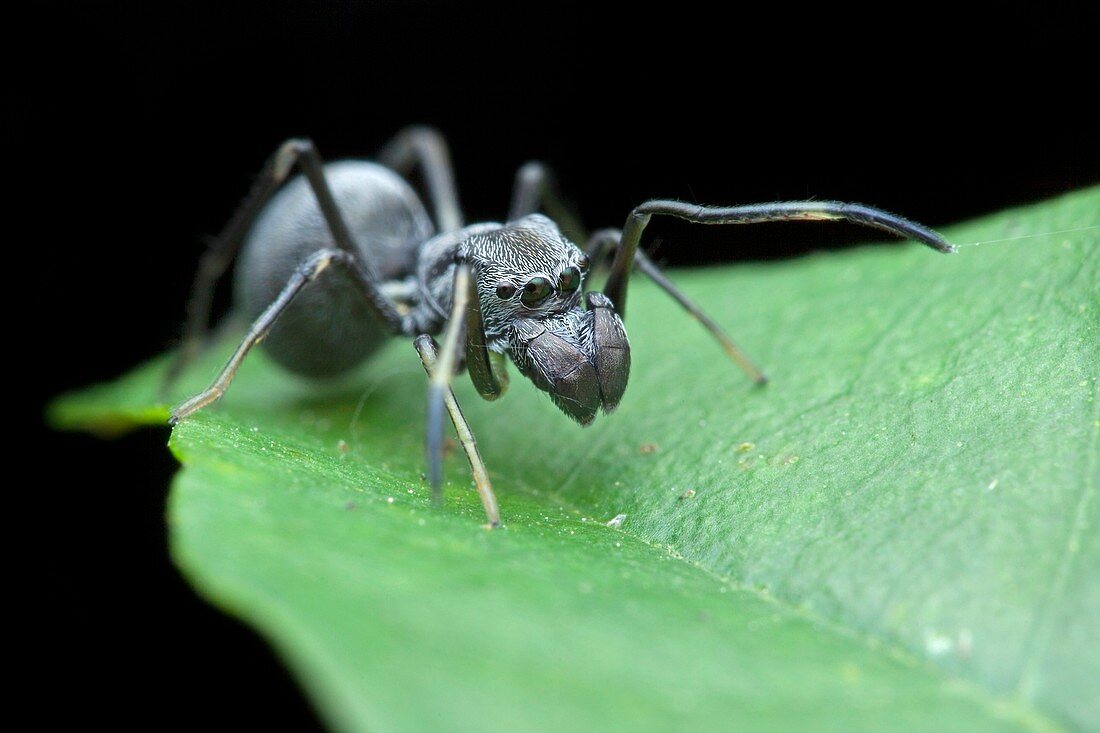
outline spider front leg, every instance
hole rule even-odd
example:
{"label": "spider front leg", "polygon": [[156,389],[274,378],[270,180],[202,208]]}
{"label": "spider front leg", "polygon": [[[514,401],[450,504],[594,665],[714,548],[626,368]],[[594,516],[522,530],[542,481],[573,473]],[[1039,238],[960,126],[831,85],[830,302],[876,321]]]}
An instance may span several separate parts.
{"label": "spider front leg", "polygon": [[[476,306],[477,296],[468,265],[460,263],[456,268],[451,312],[441,348],[438,353],[431,337],[427,334],[416,337],[414,344],[430,380],[428,396],[426,447],[429,480],[434,496],[440,496],[442,480],[442,456],[443,408],[447,410],[469,463],[490,527],[497,527],[500,523],[499,508],[483,461],[477,448],[474,435],[463,415],[450,386],[458,363],[457,353],[460,333],[466,330],[467,354],[474,352],[472,360],[468,355],[468,367],[473,378],[478,363],[485,365],[473,382],[487,399],[493,399],[503,393],[507,383],[502,367],[492,363],[484,346],[485,335],[480,326],[480,309]],[[464,310],[477,310],[478,336],[475,340],[485,353],[477,353],[477,346],[469,347],[471,330],[465,327]]]}
{"label": "spider front leg", "polygon": [[628,217],[623,230],[608,229],[596,232],[589,241],[589,254],[594,260],[610,245],[618,245],[604,292],[624,319],[629,274],[636,265],[677,301],[715,337],[729,356],[758,384],[766,383],[767,378],[713,320],[672,284],[638,247],[642,233],[653,215],[666,215],[701,224],[745,224],[775,221],[832,221],[843,220],[913,239],[944,253],[952,253],[956,249],[931,229],[896,215],[866,205],[827,201],[782,202],[734,207],[712,207],[667,200],[651,200],[635,208]]}
{"label": "spider front leg", "polygon": [[797,201],[729,207],[715,207],[691,204],[670,200],[650,200],[635,208],[627,218],[604,292],[614,303],[620,315],[624,320],[628,278],[633,266],[642,233],[653,215],[666,215],[701,224],[747,224],[780,221],[847,221],[915,240],[943,253],[952,253],[957,250],[933,230],[899,216],[866,205],[831,201]]}

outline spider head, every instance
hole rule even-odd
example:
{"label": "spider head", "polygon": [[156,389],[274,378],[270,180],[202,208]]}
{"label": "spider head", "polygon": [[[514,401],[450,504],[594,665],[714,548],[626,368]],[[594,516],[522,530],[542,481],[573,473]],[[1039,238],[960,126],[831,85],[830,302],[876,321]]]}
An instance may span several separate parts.
{"label": "spider head", "polygon": [[539,213],[470,236],[463,244],[460,252],[462,259],[471,265],[476,276],[479,299],[488,346],[495,351],[503,351],[508,348],[507,335],[513,323],[519,320],[535,320],[552,319],[579,307],[582,285],[588,269],[588,257],[572,242],[562,234],[554,222]]}

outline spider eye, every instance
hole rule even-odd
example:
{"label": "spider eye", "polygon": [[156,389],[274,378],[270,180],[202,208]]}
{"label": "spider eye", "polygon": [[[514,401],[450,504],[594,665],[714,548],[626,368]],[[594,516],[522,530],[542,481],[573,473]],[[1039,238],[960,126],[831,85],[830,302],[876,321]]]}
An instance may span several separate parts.
{"label": "spider eye", "polygon": [[496,291],[498,298],[505,300],[509,299],[516,293],[517,287],[509,283],[502,283],[497,286]]}
{"label": "spider eye", "polygon": [[551,294],[553,290],[550,281],[543,277],[535,276],[525,284],[521,298],[522,303],[529,306],[534,305],[543,300]]}
{"label": "spider eye", "polygon": [[585,272],[589,269],[590,263],[590,258],[585,254],[581,254],[577,262],[577,266],[581,272]]}
{"label": "spider eye", "polygon": [[579,287],[581,279],[581,274],[577,267],[570,266],[563,270],[559,278],[559,287],[561,291],[567,293],[575,291]]}

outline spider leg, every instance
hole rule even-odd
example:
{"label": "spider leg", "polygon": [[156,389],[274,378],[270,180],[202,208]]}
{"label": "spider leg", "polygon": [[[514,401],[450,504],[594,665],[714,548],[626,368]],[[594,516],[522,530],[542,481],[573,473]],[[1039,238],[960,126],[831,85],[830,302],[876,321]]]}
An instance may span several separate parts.
{"label": "spider leg", "polygon": [[458,200],[451,160],[447,144],[439,131],[428,126],[411,126],[400,131],[378,154],[379,162],[404,176],[418,164],[427,186],[437,226],[444,232],[460,229],[463,225],[463,216]]}
{"label": "spider leg", "polygon": [[324,249],[313,254],[297,268],[276,298],[252,324],[247,333],[223,369],[208,388],[177,406],[172,411],[169,421],[172,425],[221,398],[234,378],[240,365],[254,346],[261,342],[281,315],[299,293],[333,263],[340,263],[349,269],[372,311],[381,322],[386,323],[394,334],[406,333],[408,329],[402,318],[361,264],[357,257],[342,250]]}
{"label": "spider leg", "polygon": [[[167,390],[179,375],[198,355],[208,330],[215,283],[225,272],[238,253],[251,226],[270,198],[288,178],[295,165],[299,166],[314,194],[338,249],[353,255],[357,252],[348,229],[338,209],[323,172],[324,162],[312,142],[306,139],[288,139],[270,156],[248,195],[203,257],[193,285],[188,307],[182,343],[164,378],[162,389]],[[360,263],[375,282],[379,280],[368,263]]]}
{"label": "spider leg", "polygon": [[653,215],[673,216],[693,223],[710,224],[747,224],[774,221],[830,221],[843,220],[888,232],[901,237],[911,238],[944,253],[952,253],[956,249],[935,232],[921,225],[885,211],[860,204],[825,201],[798,201],[728,207],[711,207],[670,200],[650,200],[635,208],[627,218],[604,292],[612,300],[619,315],[624,318],[628,278],[632,269],[641,235]]}
{"label": "spider leg", "polygon": [[575,243],[581,243],[587,240],[587,232],[569,204],[560,193],[556,178],[551,169],[536,160],[525,164],[517,171],[508,219],[512,221],[543,209],[556,222],[563,234]]}
{"label": "spider leg", "polygon": [[488,350],[481,307],[474,278],[468,277],[466,314],[465,319],[465,354],[466,368],[475,387],[481,396],[488,401],[495,400],[504,394],[509,384],[504,355]]}
{"label": "spider leg", "polygon": [[[705,328],[719,343],[729,358],[734,362],[755,382],[762,385],[768,381],[766,376],[747,354],[735,343],[729,335],[692,300],[672,283],[655,263],[640,248],[635,251],[634,266],[652,280]],[[617,246],[622,237],[622,230],[609,228],[598,230],[589,238],[586,251],[594,266],[607,256],[610,247]]]}
{"label": "spider leg", "polygon": [[446,408],[471,467],[472,474],[490,526],[495,527],[500,525],[499,510],[484,463],[479,454],[474,436],[461,411],[450,385],[456,370],[459,333],[465,327],[462,317],[471,289],[470,271],[467,265],[460,263],[456,270],[451,317],[445,330],[441,349],[437,352],[431,336],[425,334],[417,337],[414,344],[430,380],[428,399],[426,448],[429,471],[429,481],[435,496],[440,496],[442,477],[442,451],[443,409]]}

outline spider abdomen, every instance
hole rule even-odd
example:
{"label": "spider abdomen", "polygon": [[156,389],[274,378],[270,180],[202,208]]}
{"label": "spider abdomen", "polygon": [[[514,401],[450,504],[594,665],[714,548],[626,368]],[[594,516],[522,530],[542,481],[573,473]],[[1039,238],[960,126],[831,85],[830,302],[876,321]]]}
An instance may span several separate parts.
{"label": "spider abdomen", "polygon": [[[263,343],[268,353],[285,369],[305,376],[321,378],[340,375],[367,359],[389,335],[384,325],[375,320],[352,276],[343,267],[330,267],[305,288],[281,315]],[[362,259],[366,261],[382,281],[403,279],[414,269],[419,245],[434,233],[433,223],[413,189],[396,173],[378,164],[362,161],[341,161],[325,165],[325,176]],[[337,248],[306,179],[299,176],[290,181],[269,201],[248,233],[235,275],[235,305],[249,321],[256,318],[271,304],[299,265],[319,250]]]}

